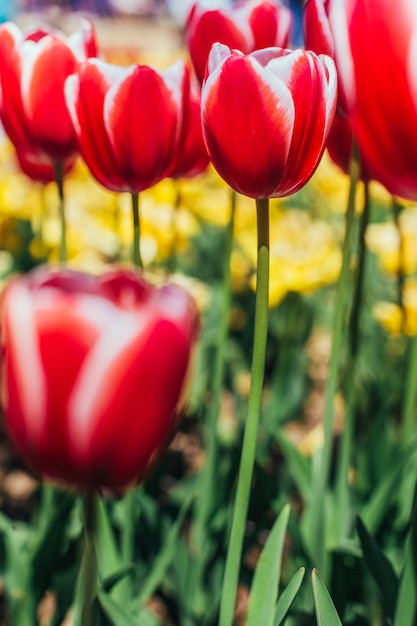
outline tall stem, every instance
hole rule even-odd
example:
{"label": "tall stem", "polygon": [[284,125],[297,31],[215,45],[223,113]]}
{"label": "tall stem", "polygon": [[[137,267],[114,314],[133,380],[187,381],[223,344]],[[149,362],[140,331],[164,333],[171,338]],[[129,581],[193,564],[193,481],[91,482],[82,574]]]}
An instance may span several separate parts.
{"label": "tall stem", "polygon": [[139,194],[133,191],[131,194],[132,205],[133,227],[133,263],[135,267],[139,268],[143,268],[143,264],[141,256],[140,247],[140,225],[139,202]]}
{"label": "tall stem", "polygon": [[404,281],[405,281],[404,270],[404,238],[402,230],[400,217],[404,206],[393,196],[392,199],[392,206],[395,224],[397,229],[399,245],[398,250],[398,262],[397,285],[397,294],[398,304],[401,309],[401,315],[403,330],[405,325],[405,315],[403,299]]}
{"label": "tall stem", "polygon": [[334,508],[335,514],[335,520],[334,527],[337,533],[337,538],[340,542],[348,531],[351,520],[348,515],[349,503],[349,468],[351,460],[352,445],[355,429],[355,405],[356,401],[354,376],[356,369],[360,332],[359,334],[361,305],[363,296],[363,286],[365,270],[366,250],[365,238],[369,217],[370,210],[369,183],[364,183],[364,204],[360,221],[359,238],[359,256],[354,285],[353,301],[349,327],[349,352],[345,378],[346,382],[345,388],[346,406],[343,431],[341,435],[341,441],[336,474],[336,499]]}
{"label": "tall stem", "polygon": [[81,626],[95,626],[94,605],[93,605],[96,592],[97,572],[97,559],[95,543],[96,520],[95,497],[95,493],[89,492],[83,496],[84,528],[84,544],[83,573],[83,598],[81,616]]}
{"label": "tall stem", "polygon": [[417,403],[417,333],[411,339],[409,358],[409,364],[407,370],[404,394],[404,401],[400,436],[402,445],[406,447],[412,435],[413,426],[415,422]]}
{"label": "tall stem", "polygon": [[67,242],[66,233],[67,227],[66,220],[65,203],[63,183],[64,183],[64,163],[61,161],[55,161],[54,166],[54,176],[58,191],[59,203],[58,210],[59,208],[59,213],[61,229],[61,233],[59,253],[59,260],[61,264],[66,264],[67,260]]}
{"label": "tall stem", "polygon": [[180,183],[178,179],[174,179],[173,181],[175,189],[175,198],[173,206],[171,224],[171,251],[169,261],[169,272],[176,272],[178,259],[177,254],[178,235],[177,220],[177,216],[181,202],[181,190]]}
{"label": "tall stem", "polygon": [[261,409],[262,394],[264,378],[268,315],[269,271],[269,199],[256,200],[258,244],[256,298],[254,335],[251,374],[251,384],[249,398],[247,422],[245,428],[241,456],[229,547],[227,553],[220,608],[219,626],[231,626],[233,618],[239,576],[245,525],[249,502],[255,455],[257,432]]}
{"label": "tall stem", "polygon": [[309,524],[310,549],[315,561],[314,566],[321,571],[323,577],[326,578],[326,551],[325,544],[326,530],[325,495],[330,473],[330,463],[333,444],[334,400],[338,384],[338,375],[342,343],[346,295],[349,272],[349,265],[352,247],[351,242],[354,219],[356,191],[359,172],[359,164],[356,146],[354,148],[350,170],[350,185],[346,216],[346,225],[342,256],[342,265],[336,292],[336,298],[332,332],[332,343],[328,376],[326,381],[324,415],[324,444],[314,481],[311,499],[311,517]]}

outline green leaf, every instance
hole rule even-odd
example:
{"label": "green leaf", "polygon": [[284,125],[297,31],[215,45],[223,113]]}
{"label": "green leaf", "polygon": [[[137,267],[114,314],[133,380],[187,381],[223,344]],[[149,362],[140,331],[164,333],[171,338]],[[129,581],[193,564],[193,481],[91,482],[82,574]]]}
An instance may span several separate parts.
{"label": "green leaf", "polygon": [[406,543],[405,553],[406,557],[404,568],[401,576],[397,599],[394,622],[394,626],[414,626],[417,607],[417,600],[416,595],[417,583],[413,560],[414,558],[413,551],[411,547],[410,537]]}
{"label": "green leaf", "polygon": [[394,616],[396,601],[398,592],[399,582],[391,563],[384,554],[368,531],[362,521],[358,516],[356,526],[361,545],[363,552],[365,562],[372,576],[381,592],[386,609],[390,616]]}
{"label": "green leaf", "polygon": [[290,511],[289,505],[286,505],[281,512],[274,525],[270,533],[263,549],[256,567],[252,585],[249,603],[247,621],[247,626],[273,626],[275,607],[278,591],[281,567],[281,562],[285,537]]}
{"label": "green leaf", "polygon": [[323,582],[319,576],[316,570],[313,570],[312,575],[312,581],[313,593],[317,622],[318,626],[343,626],[341,621],[335,608],[332,599]]}
{"label": "green leaf", "polygon": [[153,614],[146,610],[142,611],[139,616],[128,613],[125,608],[120,605],[102,590],[98,590],[98,599],[101,606],[108,619],[111,621],[114,626],[138,626],[139,623],[142,626],[160,626],[160,621]]}
{"label": "green leaf", "polygon": [[380,526],[387,511],[390,503],[397,496],[397,485],[405,465],[416,451],[416,441],[414,440],[399,456],[387,471],[385,477],[379,484],[365,506],[362,508],[361,517],[368,530],[371,534],[375,534]]}
{"label": "green leaf", "polygon": [[305,568],[301,567],[294,575],[291,579],[286,588],[282,591],[275,608],[274,622],[274,626],[279,626],[283,623],[292,604],[301,586],[305,573]]}
{"label": "green leaf", "polygon": [[161,583],[165,575],[168,568],[172,562],[176,553],[181,530],[185,517],[194,498],[194,493],[183,505],[174,524],[167,535],[165,543],[152,565],[152,567],[142,585],[135,605],[141,607],[145,601],[150,597],[155,590]]}
{"label": "green leaf", "polygon": [[276,429],[275,439],[281,449],[289,467],[290,473],[302,498],[305,502],[309,500],[310,496],[312,479],[312,472],[310,462],[290,440],[281,429]]}
{"label": "green leaf", "polygon": [[97,497],[95,501],[96,529],[95,531],[96,535],[97,557],[99,574],[102,579],[107,579],[127,564],[122,563],[120,552],[117,545],[114,531],[109,521],[109,517],[102,499]]}

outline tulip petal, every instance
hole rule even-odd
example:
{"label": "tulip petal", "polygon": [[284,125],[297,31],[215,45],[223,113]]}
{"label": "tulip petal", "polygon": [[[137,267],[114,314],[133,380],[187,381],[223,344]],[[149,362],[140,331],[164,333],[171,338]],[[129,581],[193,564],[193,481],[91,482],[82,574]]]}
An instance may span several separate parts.
{"label": "tulip petal", "polygon": [[5,380],[5,409],[9,416],[8,425],[12,435],[24,454],[40,446],[44,438],[47,417],[46,402],[47,392],[39,348],[39,340],[34,316],[33,303],[28,289],[16,283],[9,286],[9,295],[4,312],[4,326],[7,345],[5,356],[6,375]]}
{"label": "tulip petal", "polygon": [[54,36],[48,35],[40,40],[37,44],[31,41],[24,42],[19,49],[22,62],[22,70],[21,91],[23,107],[33,136],[45,152],[57,160],[61,160],[76,152],[77,148],[72,125],[66,106],[64,96],[64,85],[66,77],[75,72],[78,65],[76,58],[66,43]]}
{"label": "tulip petal", "polygon": [[80,65],[79,74],[68,78],[65,85],[65,94],[67,104],[82,155],[93,176],[103,185],[114,191],[128,191],[128,186],[125,181],[119,174],[119,170],[103,120],[104,98],[112,83],[119,77],[123,70],[117,67],[96,59],[92,59]]}
{"label": "tulip petal", "polygon": [[[209,76],[202,90],[202,114],[203,132],[208,150],[214,165],[222,177],[237,191],[254,198],[268,197],[273,194],[283,173],[291,142],[295,114],[293,101],[287,86],[271,72],[267,71],[251,56],[242,56],[238,54],[232,54]],[[216,45],[213,49],[213,54],[217,54]]]}
{"label": "tulip petal", "polygon": [[[148,188],[166,176],[175,150],[178,133],[179,113],[177,100],[159,72],[147,66],[133,66],[124,72],[123,76],[111,86],[106,96],[104,106],[104,123],[121,173],[132,191],[138,192]],[[132,126],[132,119],[136,120]]]}

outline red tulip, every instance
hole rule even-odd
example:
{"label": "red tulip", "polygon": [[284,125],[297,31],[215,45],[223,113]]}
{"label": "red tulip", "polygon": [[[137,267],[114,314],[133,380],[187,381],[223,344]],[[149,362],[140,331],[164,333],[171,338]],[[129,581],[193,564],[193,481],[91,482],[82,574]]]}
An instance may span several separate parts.
{"label": "red tulip", "polygon": [[145,65],[133,65],[126,69],[94,59],[81,64],[78,73],[67,80],[66,91],[67,102],[82,155],[93,176],[104,186],[114,191],[141,192],[170,174],[180,149],[183,145],[188,122],[189,82],[189,67],[180,60],[164,73]]}
{"label": "red tulip", "polygon": [[66,106],[64,95],[64,84],[67,77],[76,71],[81,61],[88,57],[97,54],[93,28],[89,21],[84,20],[82,30],[68,37],[58,31],[48,31],[39,29],[23,35],[15,24],[9,22],[0,26],[0,82],[1,86],[0,117],[6,131],[17,150],[21,153],[31,154],[31,161],[44,162],[46,158],[51,162],[73,157],[77,150],[77,142]]}
{"label": "red tulip", "polygon": [[417,30],[417,13],[414,1],[400,0],[394,4],[388,0],[332,0],[332,10],[330,14],[330,22],[334,36],[336,60],[341,80],[349,94],[348,107],[353,130],[365,159],[375,176],[392,194],[417,201],[417,169],[415,163],[417,151],[417,117],[415,88],[410,81],[409,58]]}
{"label": "red tulip", "polygon": [[334,114],[337,94],[336,83],[336,73],[333,61],[327,56],[318,56],[312,52],[298,50],[294,51],[272,48],[245,55],[238,51],[233,51],[221,44],[214,44],[208,62],[208,75],[202,91],[202,115],[203,133],[212,162],[219,173],[233,189],[245,195],[255,198],[290,195],[302,187],[313,174],[321,158]]}
{"label": "red tulip", "polygon": [[[307,0],[304,10],[303,17],[304,37],[305,49],[312,50],[318,54],[326,54],[332,57],[335,62],[339,71],[338,63],[349,63],[349,59],[335,59],[335,46],[334,37],[330,20],[330,15],[333,10],[334,0]],[[346,86],[339,76],[338,91],[338,110],[344,115],[346,115],[348,94],[346,94]]]}
{"label": "red tulip", "polygon": [[288,45],[292,22],[292,15],[289,9],[284,6],[267,1],[254,0],[249,2],[241,2],[231,9],[205,9],[201,3],[197,2],[193,5],[189,14],[186,25],[186,36],[187,44],[198,81],[203,82],[208,55],[213,44],[219,42],[247,53],[266,47],[284,47]]}
{"label": "red tulip", "polygon": [[[330,156],[334,162],[345,174],[349,174],[353,145],[353,137],[351,124],[348,118],[336,115],[332,124],[327,141],[327,149]],[[373,177],[370,169],[366,161],[360,157],[360,171],[359,178],[365,182],[369,182]]]}
{"label": "red tulip", "polygon": [[177,158],[171,176],[172,178],[191,177],[195,176],[203,172],[207,167],[210,161],[205,145],[202,133],[201,122],[201,108],[200,95],[194,88],[190,91],[189,114],[189,120],[186,138],[183,148],[177,154]]}
{"label": "red tulip", "polygon": [[3,363],[3,397],[6,423],[12,439],[28,463],[38,472],[57,481],[85,488],[122,488],[142,475],[151,460],[165,442],[172,428],[183,398],[184,385],[198,325],[195,307],[190,297],[178,287],[170,285],[157,289],[133,272],[118,270],[100,278],[65,270],[54,272],[42,268],[10,283],[2,298]]}
{"label": "red tulip", "polygon": [[[33,159],[32,153],[26,153],[22,151],[16,151],[16,156],[18,164],[22,172],[33,181],[46,184],[55,180],[55,173],[53,167],[49,161],[44,162],[37,158]],[[68,158],[65,163],[65,171],[68,172],[73,166],[75,162]]]}

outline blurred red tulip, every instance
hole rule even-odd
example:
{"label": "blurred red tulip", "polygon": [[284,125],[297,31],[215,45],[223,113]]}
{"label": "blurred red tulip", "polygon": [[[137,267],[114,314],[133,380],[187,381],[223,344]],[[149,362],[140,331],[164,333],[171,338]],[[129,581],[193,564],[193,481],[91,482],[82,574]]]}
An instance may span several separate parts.
{"label": "blurred red tulip", "polygon": [[186,41],[197,78],[202,83],[204,79],[207,60],[212,45],[217,42],[222,43],[233,49],[238,49],[245,53],[249,53],[257,49],[268,47],[287,47],[292,26],[292,13],[287,7],[268,1],[254,0],[249,2],[238,2],[231,10],[221,9],[207,9],[200,2],[196,2],[192,7],[186,23]]}
{"label": "blurred red tulip", "polygon": [[[341,81],[345,86],[348,97],[347,105],[353,131],[361,148],[361,153],[378,181],[384,185],[390,193],[412,200],[417,200],[417,169],[415,163],[417,151],[417,127],[416,90],[410,80],[410,61],[417,30],[417,13],[415,3],[409,0],[399,0],[394,4],[388,0],[332,0],[332,9],[330,13],[330,22],[334,37],[336,61]],[[416,63],[414,57],[411,64],[416,72]]]}
{"label": "blurred red tulip", "polygon": [[201,120],[201,101],[200,94],[196,89],[191,89],[190,94],[188,127],[185,142],[183,148],[177,154],[177,158],[170,176],[175,179],[183,177],[194,177],[203,172],[207,167],[210,161],[205,145],[202,133]]}
{"label": "blurred red tulip", "polygon": [[188,123],[189,83],[189,70],[185,63],[179,61],[163,73],[144,65],[133,65],[128,68],[123,68],[95,59],[82,63],[77,74],[68,78],[65,89],[67,102],[82,155],[93,176],[104,186],[114,191],[140,192],[150,187],[170,174],[176,160],[178,152],[184,144]]}
{"label": "blurred red tulip", "polygon": [[73,157],[77,150],[77,142],[66,106],[64,95],[64,84],[67,77],[76,71],[81,61],[97,52],[93,28],[89,20],[83,20],[83,29],[67,37],[59,31],[39,29],[29,32],[24,36],[16,25],[10,22],[0,26],[0,82],[1,88],[0,117],[6,131],[17,150],[30,156],[31,162],[60,161]]}
{"label": "blurred red tulip", "polygon": [[[317,54],[326,54],[334,60],[338,69],[338,63],[350,63],[348,58],[340,59],[342,58],[335,59],[335,44],[330,19],[330,14],[333,9],[333,4],[334,0],[307,0],[304,10],[303,17],[303,25],[305,49],[314,51]],[[346,115],[347,107],[347,101],[346,86],[338,74],[338,110],[344,115]]]}
{"label": "blurred red tulip", "polygon": [[[353,147],[353,140],[352,127],[348,118],[336,115],[332,124],[327,141],[327,149],[329,154],[333,161],[345,174],[349,174],[350,170],[350,164]],[[366,161],[361,156],[360,163],[360,171],[359,176],[362,181],[369,182],[373,177],[370,169]]]}
{"label": "blurred red tulip", "polygon": [[[35,182],[46,184],[55,180],[55,174],[54,169],[50,162],[43,162],[38,159],[33,160],[31,153],[26,153],[22,151],[16,151],[16,155],[17,161],[22,172],[32,180]],[[67,172],[74,166],[74,161],[68,158],[65,163],[65,171]]]}
{"label": "blurred red tulip", "polygon": [[166,442],[183,401],[184,385],[198,328],[196,309],[189,295],[177,286],[170,285],[157,289],[133,272],[118,270],[100,278],[65,270],[55,272],[42,268],[8,284],[2,298],[3,384],[3,402],[8,430],[19,451],[34,470],[57,481],[88,489],[108,488],[113,489],[123,488],[141,476],[154,456]]}
{"label": "blurred red tulip", "polygon": [[337,93],[335,68],[332,60],[326,56],[300,50],[292,51],[275,48],[271,48],[244,55],[239,51],[233,51],[221,44],[215,44],[209,56],[207,78],[202,91],[202,111],[203,133],[212,162],[219,173],[230,186],[238,192],[253,198],[262,198],[290,195],[302,187],[313,174],[323,153],[335,110]]}

